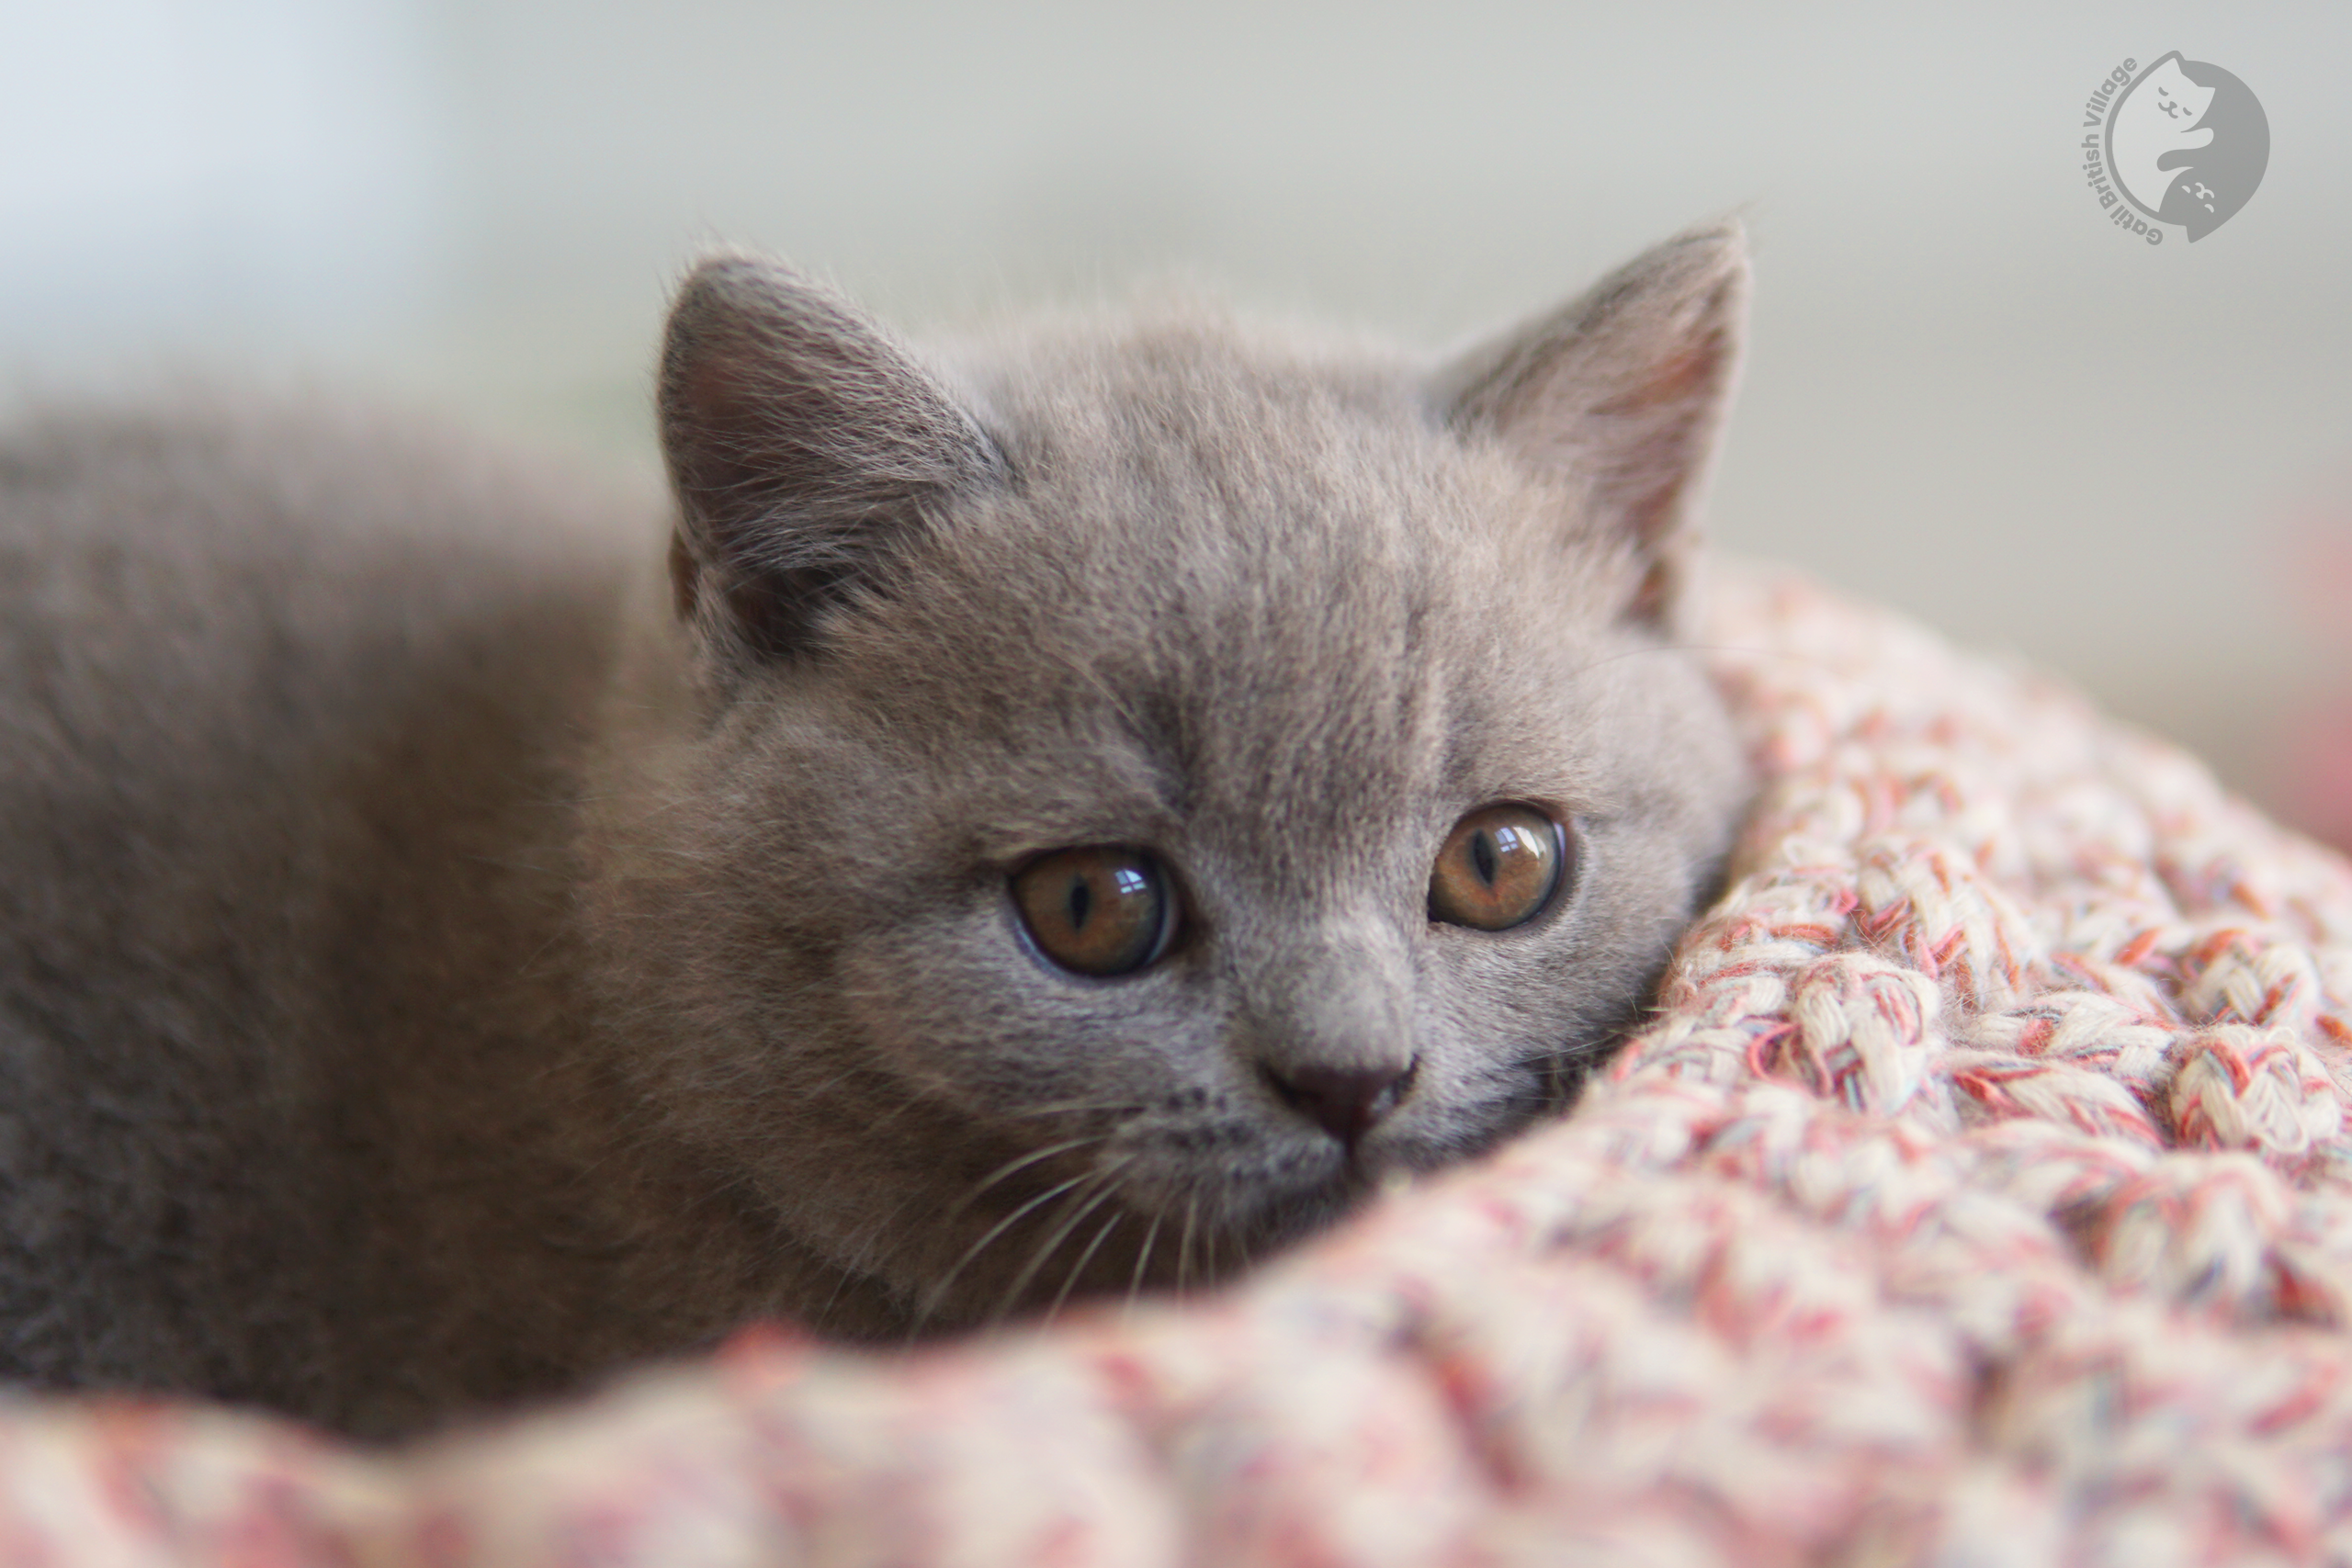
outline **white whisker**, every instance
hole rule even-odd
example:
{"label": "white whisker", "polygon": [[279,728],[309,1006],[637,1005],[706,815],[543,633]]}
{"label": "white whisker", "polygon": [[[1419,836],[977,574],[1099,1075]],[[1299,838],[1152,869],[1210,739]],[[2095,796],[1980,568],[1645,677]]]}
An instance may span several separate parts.
{"label": "white whisker", "polygon": [[1042,1205],[1094,1179],[1094,1172],[1087,1172],[1064,1181],[1035,1196],[1004,1216],[968,1248],[953,1267],[926,1292],[916,1318],[917,1329],[935,1314],[957,1277],[976,1258],[1012,1225]]}
{"label": "white whisker", "polygon": [[1128,1215],[1125,1210],[1114,1212],[1080,1255],[1045,1314],[1046,1320],[1049,1321],[1057,1316],[1080,1278],[1110,1234]]}
{"label": "white whisker", "polygon": [[1137,1258],[1125,1296],[1122,1315],[1123,1322],[1131,1315],[1143,1286],[1156,1241],[1165,1216],[1164,1210],[1155,1208]]}
{"label": "white whisker", "polygon": [[1091,1188],[1081,1188],[1072,1200],[1074,1209],[1035,1251],[1004,1293],[993,1318],[1000,1321],[1013,1310],[1051,1256],[1059,1250],[1074,1230],[1103,1202],[1115,1196],[1116,1167],[1098,1173]]}

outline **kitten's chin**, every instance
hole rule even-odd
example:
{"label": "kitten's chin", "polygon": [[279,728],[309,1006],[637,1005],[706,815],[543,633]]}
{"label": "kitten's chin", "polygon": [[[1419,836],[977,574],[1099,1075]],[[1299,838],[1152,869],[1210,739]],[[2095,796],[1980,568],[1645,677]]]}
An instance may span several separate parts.
{"label": "kitten's chin", "polygon": [[1514,1099],[1484,1116],[1450,1118],[1442,1123],[1382,1129],[1351,1151],[1322,1139],[1284,1142],[1250,1162],[1207,1173],[1178,1158],[1160,1170],[1146,1160],[1131,1160],[1122,1190],[1127,1205],[1141,1215],[1195,1216],[1228,1246],[1242,1247],[1251,1258],[1306,1237],[1346,1218],[1385,1187],[1475,1158],[1540,1119],[1544,1105]]}
{"label": "kitten's chin", "polygon": [[1196,1229],[1196,1247],[1210,1261],[1205,1274],[1196,1266],[1185,1280],[1150,1269],[1153,1281],[1167,1284],[1214,1282],[1344,1220],[1404,1168],[1386,1154],[1364,1160],[1331,1149],[1317,1149],[1245,1172],[1227,1172],[1204,1182],[1196,1173],[1183,1184],[1130,1191],[1129,1204],[1140,1213],[1163,1219]]}
{"label": "kitten's chin", "polygon": [[1003,1214],[974,1216],[988,1241],[959,1266],[951,1288],[922,1291],[917,1333],[955,1331],[1046,1314],[1086,1303],[1212,1288],[1348,1219],[1381,1190],[1479,1152],[1524,1124],[1523,1119],[1473,1127],[1396,1126],[1347,1152],[1329,1139],[1231,1135],[1225,1159],[1205,1161],[1199,1133],[1125,1143],[1093,1170],[1118,1169],[1114,1187],[1069,1178],[1071,1197],[1056,1204],[1008,1196]]}

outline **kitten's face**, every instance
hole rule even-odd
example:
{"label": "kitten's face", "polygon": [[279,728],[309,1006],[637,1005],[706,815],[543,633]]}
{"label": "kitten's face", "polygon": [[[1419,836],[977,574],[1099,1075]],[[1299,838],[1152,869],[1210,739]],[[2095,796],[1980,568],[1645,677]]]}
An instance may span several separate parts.
{"label": "kitten's face", "polygon": [[941,490],[873,561],[785,581],[795,609],[737,592],[723,615],[765,617],[766,632],[728,647],[712,562],[682,561],[681,590],[706,638],[703,726],[673,761],[674,808],[647,819],[675,874],[636,878],[623,895],[639,1005],[669,1021],[650,1082],[670,1115],[798,1239],[888,1286],[913,1318],[967,1322],[1083,1290],[1206,1279],[1335,1213],[1390,1173],[1425,1170],[1484,1147],[1559,1099],[1580,1067],[1634,1017],[1725,842],[1741,778],[1719,705],[1656,617],[1659,551],[1596,516],[1595,480],[1564,480],[1488,428],[1450,427],[1426,380],[1369,359],[1317,358],[1195,321],[1047,338],[972,369],[957,398],[989,442],[989,479]]}

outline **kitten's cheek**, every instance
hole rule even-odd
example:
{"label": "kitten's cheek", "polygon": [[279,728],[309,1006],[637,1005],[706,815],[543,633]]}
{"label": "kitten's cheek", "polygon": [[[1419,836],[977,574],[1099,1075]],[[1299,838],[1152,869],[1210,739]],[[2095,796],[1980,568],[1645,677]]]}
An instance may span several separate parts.
{"label": "kitten's cheek", "polygon": [[1148,976],[1139,981],[1073,984],[1023,950],[1004,909],[993,899],[946,918],[853,939],[837,960],[845,1024],[828,1066],[838,1072],[879,1068],[908,1086],[908,1091],[986,1119],[1023,1114],[1045,1103],[1114,1100],[1119,1084],[1150,1071],[1143,1045],[1182,1035],[1181,1023],[1169,1016],[1164,988]]}

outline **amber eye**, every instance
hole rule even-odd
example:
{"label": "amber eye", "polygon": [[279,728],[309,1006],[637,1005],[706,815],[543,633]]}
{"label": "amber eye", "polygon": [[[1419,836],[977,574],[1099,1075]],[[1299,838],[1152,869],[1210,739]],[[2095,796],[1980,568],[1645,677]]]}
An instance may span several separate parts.
{"label": "amber eye", "polygon": [[1432,919],[1485,931],[1499,931],[1521,924],[1544,910],[1563,880],[1568,839],[1558,823],[1544,813],[1528,806],[1510,804],[1486,807],[1464,817],[1453,829],[1437,857],[1430,886],[1430,909]]}
{"label": "amber eye", "polygon": [[1149,855],[1126,848],[1091,847],[1054,852],[1029,863],[1014,875],[1011,887],[1028,932],[1048,958],[1066,968],[1087,976],[1114,976],[1136,971],[1161,956],[1175,928],[1175,912],[1163,874]]}

